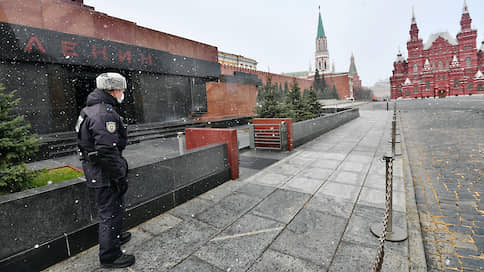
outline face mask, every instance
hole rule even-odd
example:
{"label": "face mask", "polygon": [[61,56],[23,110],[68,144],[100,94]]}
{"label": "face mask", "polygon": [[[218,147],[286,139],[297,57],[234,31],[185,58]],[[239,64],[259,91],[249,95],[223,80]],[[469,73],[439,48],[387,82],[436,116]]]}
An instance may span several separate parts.
{"label": "face mask", "polygon": [[118,103],[122,103],[124,99],[124,92],[123,92],[120,98],[116,98],[118,102]]}

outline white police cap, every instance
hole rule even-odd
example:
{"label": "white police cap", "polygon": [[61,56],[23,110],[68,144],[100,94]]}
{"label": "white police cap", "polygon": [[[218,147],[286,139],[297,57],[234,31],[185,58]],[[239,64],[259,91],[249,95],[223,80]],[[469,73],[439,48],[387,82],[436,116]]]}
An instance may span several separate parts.
{"label": "white police cap", "polygon": [[109,73],[103,73],[99,75],[96,79],[96,87],[99,89],[107,90],[111,90],[126,89],[127,86],[125,77],[117,73],[111,72],[107,72]]}

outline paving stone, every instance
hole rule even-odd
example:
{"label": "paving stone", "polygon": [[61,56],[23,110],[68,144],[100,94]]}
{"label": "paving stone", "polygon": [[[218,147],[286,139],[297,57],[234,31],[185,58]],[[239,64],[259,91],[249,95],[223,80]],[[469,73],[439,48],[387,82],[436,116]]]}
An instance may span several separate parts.
{"label": "paving stone", "polygon": [[[365,205],[372,206],[380,208],[385,208],[385,190],[378,190],[370,188],[365,187],[361,192],[359,202]],[[405,212],[405,194],[402,192],[393,192],[393,205],[392,207],[394,211],[398,211]]]}
{"label": "paving stone", "polygon": [[356,186],[361,186],[364,180],[364,176],[363,173],[346,171],[347,170],[338,170],[335,174],[335,175],[331,177],[331,181],[348,184]]}
{"label": "paving stone", "polygon": [[459,233],[452,233],[450,234],[453,240],[459,240],[463,241],[468,242],[472,241],[472,236],[467,234]]}
{"label": "paving stone", "polygon": [[305,260],[288,255],[269,249],[265,252],[260,260],[248,270],[249,272],[270,271],[312,272],[327,270],[322,266],[318,265]]}
{"label": "paving stone", "polygon": [[440,271],[442,271],[442,260],[440,255],[436,254],[436,255],[425,252],[426,259],[427,265],[430,270],[434,269]]}
{"label": "paving stone", "polygon": [[423,243],[425,252],[427,252],[431,254],[439,254],[439,250],[437,244],[433,241],[424,241]]}
{"label": "paving stone", "polygon": [[322,155],[326,152],[318,152],[318,150],[317,149],[314,149],[310,150],[306,150],[303,152],[300,153],[295,157],[308,160],[320,159],[320,158],[325,155]]}
{"label": "paving stone", "polygon": [[138,227],[152,235],[158,235],[164,232],[165,231],[170,229],[183,222],[183,220],[168,213],[166,213],[149,220],[138,226]]}
{"label": "paving stone", "polygon": [[[364,205],[357,204],[343,237],[343,241],[360,244],[377,249],[379,242],[378,238],[371,233],[370,229],[370,225],[376,223],[381,223],[383,220],[384,210]],[[403,256],[407,256],[408,242],[406,239],[405,241],[396,243],[385,243],[385,248],[393,251]],[[406,230],[406,220],[405,213],[395,212],[393,219],[393,224]]]}
{"label": "paving stone", "polygon": [[255,198],[264,198],[271,193],[276,190],[276,188],[271,186],[267,186],[250,183],[247,183],[236,190],[237,192],[245,194]]}
{"label": "paving stone", "polygon": [[369,164],[373,159],[373,152],[361,153],[363,152],[351,152],[349,156],[347,157],[345,161],[361,163],[366,164],[364,163]]}
{"label": "paving stone", "polygon": [[199,196],[199,197],[210,201],[217,202],[223,198],[228,194],[234,191],[238,188],[243,185],[243,183],[236,181],[231,180],[231,181],[226,182],[207,192]]}
{"label": "paving stone", "polygon": [[[256,175],[249,179],[248,182],[260,185],[267,186],[278,187],[283,185],[291,178],[283,174],[273,173],[274,172],[269,172],[263,171],[260,175]],[[274,168],[270,171],[275,171],[276,169]]]}
{"label": "paving stone", "polygon": [[439,254],[440,253],[455,253],[454,245],[449,241],[436,241],[437,246]]}
{"label": "paving stone", "polygon": [[240,214],[232,210],[217,205],[212,208],[205,211],[199,214],[195,215],[195,219],[199,220],[216,228],[221,229],[225,227],[235,221],[240,215]]}
{"label": "paving stone", "polygon": [[397,271],[409,271],[408,264],[408,257],[392,250],[385,250],[385,254],[382,267],[382,271],[386,271],[390,272]]}
{"label": "paving stone", "polygon": [[67,272],[88,271],[94,271],[100,267],[100,263],[98,255],[99,250],[99,246],[95,246],[87,250],[76,255],[43,271],[50,272]]}
{"label": "paving stone", "polygon": [[[426,207],[420,203],[428,204],[428,210],[437,221],[436,228],[443,230],[448,230],[455,239],[451,241],[458,251],[478,249],[480,243],[475,240],[475,244],[467,242],[467,239],[458,239],[475,233],[475,220],[483,217],[477,210],[478,205],[474,194],[478,191],[474,181],[482,173],[476,173],[475,169],[483,169],[484,155],[476,146],[476,140],[484,131],[484,123],[482,118],[476,118],[476,111],[482,107],[482,98],[456,98],[451,101],[441,101],[437,104],[424,105],[417,103],[398,103],[407,110],[403,111],[401,118],[406,124],[403,131],[407,145],[409,152],[411,170],[421,186],[416,186],[417,205],[419,209]],[[447,266],[435,268],[439,269],[463,269],[459,266]],[[471,262],[469,269],[479,270],[477,266]],[[455,254],[446,255],[451,259],[457,258]],[[421,118],[423,112],[430,118]],[[435,236],[443,236],[437,232]],[[450,250],[448,247],[442,254]],[[425,194],[422,194],[421,190],[425,190]]]}
{"label": "paving stone", "polygon": [[279,189],[268,197],[256,207],[252,211],[252,213],[269,218],[282,222],[288,223],[296,214],[303,206],[305,202],[309,199],[310,195],[293,191]]}
{"label": "paving stone", "polygon": [[188,201],[183,204],[178,206],[171,210],[170,209],[170,213],[181,218],[186,217],[192,218],[196,216],[195,215],[200,213],[207,209],[211,208],[214,204],[214,202],[203,198],[196,198],[189,201]]}
{"label": "paving stone", "polygon": [[332,172],[332,170],[331,169],[327,169],[314,167],[307,167],[309,168],[305,168],[303,172],[301,172],[298,176],[320,180],[325,180]]}
{"label": "paving stone", "polygon": [[480,258],[471,258],[461,257],[460,260],[462,262],[462,266],[465,268],[470,268],[477,269],[481,271],[483,271],[484,269],[484,259]]}
{"label": "paving stone", "polygon": [[475,243],[462,241],[458,240],[454,240],[453,243],[454,243],[456,247],[466,248],[476,250],[479,248],[477,248]]}
{"label": "paving stone", "polygon": [[201,272],[222,272],[225,270],[222,270],[202,260],[195,256],[190,256],[189,258],[185,260],[181,263],[177,265],[172,269],[169,271],[176,272],[190,272],[194,271]]}
{"label": "paving stone", "polygon": [[314,263],[324,266],[328,265],[341,238],[346,223],[346,219],[309,209],[302,210],[273,243],[270,248],[298,258],[306,259]]}
{"label": "paving stone", "polygon": [[348,242],[343,241],[340,246],[335,256],[332,264],[329,271],[371,271],[371,267],[376,254],[375,248],[365,246]]}
{"label": "paving stone", "polygon": [[455,254],[455,252],[450,254],[448,253],[442,252],[441,255],[444,269],[449,269],[449,268],[461,270],[461,265],[459,261],[459,259]]}
{"label": "paving stone", "polygon": [[345,218],[349,218],[350,215],[353,208],[353,203],[342,199],[329,196],[321,194],[315,196],[307,203],[305,208],[310,209],[329,214]]}
{"label": "paving stone", "polygon": [[355,201],[359,192],[360,188],[359,186],[356,186],[329,181],[328,181],[318,190],[317,195],[321,194],[335,197],[336,198],[340,198],[344,200],[351,201]]}
{"label": "paving stone", "polygon": [[292,179],[283,186],[282,189],[284,189],[298,192],[305,193],[311,195],[315,193],[317,191],[324,181],[305,177],[303,176],[299,176]]}
{"label": "paving stone", "polygon": [[214,228],[204,223],[193,220],[186,220],[183,224],[179,224],[163,233],[155,238],[144,243],[137,248],[136,258],[136,262],[132,268],[135,271],[158,271],[170,268],[175,265],[190,254],[197,248],[203,244],[218,231]]}
{"label": "paving stone", "polygon": [[310,164],[311,167],[321,168],[334,170],[341,162],[341,160],[337,160],[319,159],[321,160],[317,160]]}
{"label": "paving stone", "polygon": [[[309,164],[316,160],[315,158],[312,158],[299,155],[299,156],[289,158],[285,160],[284,159],[284,164],[295,165],[299,167],[300,168]],[[305,151],[304,153],[306,153]]]}
{"label": "paving stone", "polygon": [[357,172],[358,173],[364,172],[367,168],[367,164],[363,163],[346,161],[346,160],[341,164],[340,169],[341,169],[345,171]]}
{"label": "paving stone", "polygon": [[286,163],[286,161],[285,161],[275,164],[267,169],[264,170],[265,173],[270,174],[270,173],[287,176],[287,177],[291,177],[295,175],[301,171],[301,170],[300,166]]}
{"label": "paving stone", "polygon": [[225,270],[229,269],[232,271],[246,271],[257,259],[262,254],[264,250],[274,238],[283,228],[283,224],[278,222],[257,216],[253,214],[246,214],[227,229],[212,239],[202,247],[195,253],[197,257]]}
{"label": "paving stone", "polygon": [[151,233],[145,231],[139,227],[136,227],[129,230],[132,236],[129,242],[121,246],[122,250],[123,250],[128,254],[135,254],[136,256],[137,248],[138,246],[153,238],[153,234],[152,236]]}
{"label": "paving stone", "polygon": [[325,153],[320,156],[321,160],[327,160],[342,161],[347,156],[347,152],[329,152]]}
{"label": "paving stone", "polygon": [[456,247],[455,249],[458,256],[467,257],[479,257],[481,254],[482,253],[475,249],[464,248]]}
{"label": "paving stone", "polygon": [[232,223],[233,222],[244,213],[246,212],[260,201],[260,199],[249,196],[245,194],[237,193],[232,193],[216,203],[213,207],[195,215],[195,218],[206,223],[218,228],[222,228]]}

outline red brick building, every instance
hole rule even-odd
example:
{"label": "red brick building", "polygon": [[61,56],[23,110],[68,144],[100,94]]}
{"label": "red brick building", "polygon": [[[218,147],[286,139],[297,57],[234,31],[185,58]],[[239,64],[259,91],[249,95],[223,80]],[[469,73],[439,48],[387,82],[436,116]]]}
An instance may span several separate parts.
{"label": "red brick building", "polygon": [[448,32],[433,33],[425,44],[418,36],[419,30],[413,13],[410,30],[410,39],[407,43],[408,56],[406,60],[399,51],[394,64],[393,74],[390,78],[391,88],[391,99],[401,98],[407,98],[445,96],[473,94],[484,93],[484,77],[482,73],[484,69],[484,41],[478,50],[476,46],[477,31],[471,28],[472,20],[465,2],[460,22],[461,30],[455,38]]}

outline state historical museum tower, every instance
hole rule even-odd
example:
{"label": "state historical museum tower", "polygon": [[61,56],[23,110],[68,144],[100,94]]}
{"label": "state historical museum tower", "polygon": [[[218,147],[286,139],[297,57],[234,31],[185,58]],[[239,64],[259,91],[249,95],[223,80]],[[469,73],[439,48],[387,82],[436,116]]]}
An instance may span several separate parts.
{"label": "state historical museum tower", "polygon": [[449,32],[432,33],[425,45],[418,35],[419,31],[413,11],[410,30],[410,39],[407,43],[408,58],[406,60],[399,51],[393,65],[393,73],[390,78],[391,88],[391,99],[401,98],[408,98],[446,96],[474,94],[484,94],[484,44],[484,40],[479,51],[476,46],[477,31],[471,28],[471,19],[467,5],[464,0],[463,11],[460,23],[461,30],[454,39]]}

